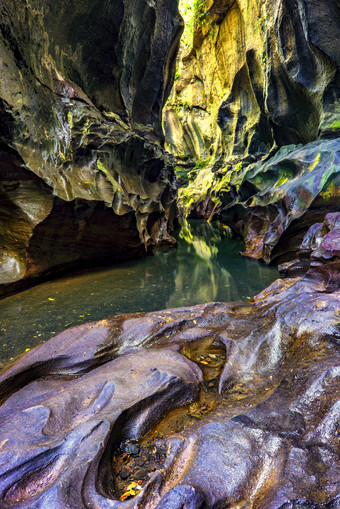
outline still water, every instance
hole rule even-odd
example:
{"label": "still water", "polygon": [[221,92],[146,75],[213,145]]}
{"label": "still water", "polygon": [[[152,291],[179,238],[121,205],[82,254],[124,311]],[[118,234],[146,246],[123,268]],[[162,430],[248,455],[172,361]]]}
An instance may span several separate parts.
{"label": "still water", "polygon": [[278,277],[278,270],[274,267],[267,267],[256,261],[239,255],[244,246],[240,240],[228,238],[227,232],[222,226],[191,220],[189,226],[178,235],[178,247],[156,252],[154,256],[147,257],[136,261],[123,263],[110,268],[77,274],[39,285],[0,301],[0,368],[27,349],[43,342],[69,327],[94,320],[99,320],[116,314],[130,312],[146,312],[213,301],[227,301],[246,300],[257,294]]}

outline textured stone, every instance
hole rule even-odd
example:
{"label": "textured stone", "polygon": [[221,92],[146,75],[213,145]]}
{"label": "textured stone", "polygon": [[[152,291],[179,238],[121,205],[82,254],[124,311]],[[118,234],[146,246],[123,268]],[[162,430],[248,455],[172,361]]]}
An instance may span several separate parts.
{"label": "textured stone", "polygon": [[282,147],[275,155],[264,162],[249,164],[245,162],[235,166],[231,165],[226,173],[218,171],[214,173],[208,167],[200,172],[195,181],[186,188],[181,188],[179,196],[179,204],[184,214],[191,214],[209,219],[213,217],[218,218],[228,225],[238,234],[244,237],[246,246],[245,255],[266,261],[278,260],[282,263],[294,257],[297,249],[310,226],[323,219],[326,213],[339,211],[340,195],[340,139],[317,141],[304,145]]}
{"label": "textured stone", "polygon": [[313,141],[320,135],[334,138],[339,131],[340,98],[339,81],[340,52],[337,43],[340,33],[340,10],[337,0],[306,0],[302,2],[295,0],[235,0],[202,0],[198,5],[191,43],[186,40],[179,57],[177,79],[164,113],[167,148],[177,157],[180,164],[188,162],[194,165],[197,160],[208,161],[222,168],[231,157],[268,153],[274,145],[279,146]]}
{"label": "textured stone", "polygon": [[136,444],[158,421],[170,419],[171,410],[198,397],[198,386],[204,378],[199,397],[207,393],[207,367],[197,362],[197,354],[218,346],[225,349],[225,360],[218,378],[219,391],[211,394],[215,402],[208,411],[192,419],[189,415],[183,429],[173,435],[170,430],[158,444],[167,448],[167,457],[161,470],[153,472],[138,496],[125,501],[123,506],[165,509],[236,506],[246,507],[250,504],[265,509],[298,507],[335,508],[339,502],[339,443],[338,439],[339,405],[339,315],[340,311],[338,237],[339,213],[326,215],[323,222],[311,228],[301,245],[301,252],[309,264],[306,273],[295,278],[279,280],[248,303],[213,303],[146,314],[124,315],[70,329],[29,352],[1,375],[0,439],[1,447],[0,499],[2,507],[87,507],[121,507],[112,458],[122,442]]}
{"label": "textured stone", "polygon": [[[35,215],[18,246],[19,254],[9,245],[4,245],[4,282],[14,282],[30,275],[31,270],[25,267],[28,240],[35,226],[48,216],[52,203],[52,194],[67,202],[79,199],[104,205],[113,211],[107,225],[107,238],[113,224],[116,231],[126,231],[127,222],[132,236],[139,231],[139,244],[148,248],[153,245],[173,242],[169,234],[174,214],[174,195],[172,163],[162,148],[161,111],[173,79],[174,65],[181,25],[175,0],[158,2],[114,0],[110,5],[91,1],[58,4],[33,0],[29,2],[2,2],[0,6],[0,59],[1,63],[0,92],[1,143],[5,151],[12,150],[22,166],[42,179],[35,186],[44,190],[33,199],[33,194],[24,207],[33,216],[33,209],[41,208],[40,216]],[[68,226],[65,222],[70,208],[57,200],[52,215],[60,212],[58,228],[61,236],[64,228],[65,249],[81,251],[85,246],[80,242],[76,247],[68,244]],[[4,229],[12,228],[14,220],[21,221],[19,216],[4,223]],[[43,272],[46,267],[39,267],[37,257],[34,261],[36,274]],[[105,246],[100,256],[108,259],[110,249]],[[120,249],[128,253],[130,246],[122,241]],[[59,269],[64,263],[62,254],[56,262]],[[11,162],[5,173],[10,180]],[[93,216],[93,206],[88,203],[89,215]],[[135,216],[135,225],[130,218],[123,218],[129,214]],[[47,268],[52,272],[57,266],[52,264]],[[48,187],[44,183],[50,187],[50,196],[46,197]],[[113,247],[117,233],[111,240]],[[72,263],[78,262],[74,255]]]}

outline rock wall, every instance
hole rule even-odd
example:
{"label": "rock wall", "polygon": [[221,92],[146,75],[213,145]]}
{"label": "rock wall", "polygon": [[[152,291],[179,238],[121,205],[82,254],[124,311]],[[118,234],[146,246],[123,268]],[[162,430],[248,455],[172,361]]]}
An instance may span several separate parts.
{"label": "rock wall", "polygon": [[307,143],[319,137],[334,137],[340,130],[339,77],[340,52],[338,43],[340,32],[340,8],[337,0],[201,0],[196,3],[196,15],[191,42],[183,47],[178,63],[177,79],[164,114],[167,147],[177,158],[179,164],[194,165],[197,161],[221,168],[231,158],[268,153],[274,147],[295,143]]}
{"label": "rock wall", "polygon": [[292,257],[308,228],[328,212],[339,210],[340,197],[339,166],[340,99],[339,78],[340,51],[336,42],[340,35],[340,9],[337,1],[308,1],[223,1],[201,0],[195,3],[196,8],[191,37],[186,34],[178,59],[175,84],[164,112],[164,125],[167,147],[176,158],[180,185],[178,205],[181,214],[208,220],[220,219],[246,240],[245,254],[270,262],[274,260],[282,262]]}
{"label": "rock wall", "polygon": [[[142,252],[141,247],[174,242],[169,234],[174,211],[173,165],[162,148],[161,111],[174,77],[174,65],[182,23],[177,11],[177,0],[156,2],[115,0],[110,2],[76,1],[71,3],[33,0],[27,2],[10,0],[0,3],[0,99],[1,189],[4,195],[1,205],[1,282],[9,284],[58,268],[101,259],[112,260],[129,257]],[[92,259],[85,251],[98,253]],[[55,242],[56,237],[62,239],[62,245]],[[43,251],[39,247],[43,236]],[[87,227],[93,230],[87,236]]]}

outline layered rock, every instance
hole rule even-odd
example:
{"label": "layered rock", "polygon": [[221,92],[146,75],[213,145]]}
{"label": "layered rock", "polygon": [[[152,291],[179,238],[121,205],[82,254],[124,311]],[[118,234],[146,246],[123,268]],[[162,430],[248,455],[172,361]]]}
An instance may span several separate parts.
{"label": "layered rock", "polygon": [[296,251],[309,227],[316,222],[321,221],[328,212],[339,211],[340,195],[340,146],[339,139],[314,141],[306,145],[293,145],[282,147],[275,155],[264,162],[249,164],[245,161],[237,164],[229,164],[227,169],[214,172],[209,168],[201,170],[195,181],[179,191],[179,204],[183,213],[203,217],[208,220],[217,217],[232,228],[239,235],[243,236],[246,246],[245,255],[269,262],[274,261],[282,263],[295,257]]}
{"label": "layered rock", "polygon": [[339,76],[340,54],[338,44],[340,21],[340,9],[337,1],[293,0],[258,1],[200,0],[190,12],[194,17],[191,38],[187,35],[179,58],[177,76],[171,97],[165,109],[165,133],[168,149],[177,157],[180,164],[208,163],[220,167],[232,157],[237,157],[267,153],[275,146],[310,142],[319,137],[337,137],[340,128],[339,117]]}
{"label": "layered rock", "polygon": [[185,10],[193,16],[191,40],[186,32],[178,62],[177,79],[164,113],[164,123],[167,147],[177,159],[177,173],[181,187],[178,201],[180,213],[185,216],[222,220],[245,239],[246,246],[245,255],[271,262],[282,263],[294,258],[296,249],[310,226],[323,219],[325,213],[339,210],[340,196],[339,167],[339,74],[340,54],[335,42],[339,37],[340,13],[337,2],[319,2],[317,9],[313,1],[227,2],[201,0],[195,3],[196,9]]}
{"label": "layered rock", "polygon": [[[7,209],[2,214],[2,231],[14,230],[17,240],[7,239],[2,246],[2,282],[9,283],[67,265],[102,259],[113,260],[128,257],[130,248],[135,255],[142,247],[172,242],[169,232],[173,216],[174,196],[172,163],[162,149],[161,110],[173,79],[175,59],[181,27],[176,1],[162,1],[155,4],[146,1],[130,2],[119,0],[109,3],[77,2],[70,4],[39,3],[33,0],[28,2],[7,2],[0,5],[1,53],[0,103],[2,158],[1,166],[5,188],[17,189],[6,196]],[[97,258],[81,254],[93,245],[92,224],[99,228],[97,237],[107,237],[96,244]],[[25,202],[29,180],[34,181],[35,197]],[[63,250],[54,246],[55,237],[64,238]],[[44,251],[36,252],[43,237]],[[90,237],[86,240],[88,224]],[[135,239],[138,230],[140,239]]]}
{"label": "layered rock", "polygon": [[[339,214],[331,213],[318,225],[313,226],[301,243],[304,276],[277,281],[249,303],[213,303],[146,314],[124,315],[70,329],[29,352],[1,376],[1,447],[0,496],[2,507],[109,507],[142,507],[168,509],[253,505],[265,509],[298,507],[335,508],[339,502],[339,452],[338,448],[340,339],[339,319],[340,301]],[[177,424],[179,419],[183,427],[174,432],[168,425],[161,444],[167,448],[167,458],[163,469],[154,472],[139,492],[128,488],[126,502],[121,501],[114,463],[120,449],[136,443],[158,422]],[[181,415],[170,412],[177,407],[191,402],[195,400]]]}

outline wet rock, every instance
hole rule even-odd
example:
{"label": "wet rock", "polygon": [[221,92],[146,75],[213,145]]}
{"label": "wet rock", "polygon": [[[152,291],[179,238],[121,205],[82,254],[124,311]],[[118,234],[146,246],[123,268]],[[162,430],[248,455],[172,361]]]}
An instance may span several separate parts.
{"label": "wet rock", "polygon": [[131,474],[129,470],[125,468],[123,468],[119,473],[120,476],[122,480],[126,480]]}
{"label": "wet rock", "polygon": [[309,228],[317,223],[322,222],[326,214],[339,211],[340,175],[340,145],[338,139],[316,141],[305,145],[294,145],[282,147],[275,155],[264,162],[231,164],[224,170],[211,172],[211,168],[206,168],[199,173],[196,180],[187,187],[179,190],[179,205],[183,215],[190,214],[207,219],[215,217],[230,227],[233,232],[244,238],[246,247],[244,255],[263,260],[267,263],[274,261],[281,264],[292,260]]}
{"label": "wet rock", "polygon": [[[4,508],[20,503],[20,507],[32,508],[67,505],[107,507],[120,507],[119,497],[127,487],[119,473],[126,470],[131,482],[146,473],[150,476],[136,495],[128,497],[130,507],[162,508],[236,506],[247,507],[250,503],[262,508],[296,507],[300,500],[312,507],[337,507],[339,491],[339,446],[338,441],[340,361],[339,293],[338,214],[328,214],[323,222],[312,228],[303,241],[301,251],[309,263],[308,271],[301,277],[278,280],[248,303],[213,303],[152,313],[122,316],[73,328],[31,351],[1,375],[0,440],[1,444],[0,501]],[[175,432],[170,429],[160,438],[154,429],[172,418],[171,410],[190,403],[203,408],[205,390],[215,399],[213,407],[190,416],[190,406],[181,408],[183,427]],[[225,347],[226,355],[213,386],[209,388],[209,378],[203,381],[198,352],[201,343],[201,355],[214,359],[216,346]],[[120,447],[138,444],[138,456],[125,454]],[[149,438],[148,449],[141,440],[149,431],[156,441]],[[197,341],[192,336],[195,324],[197,331]]]}
{"label": "wet rock", "polygon": [[[248,166],[241,175],[234,175],[235,181],[239,180],[238,196],[230,203],[225,205],[220,214],[221,218],[235,230],[244,236],[246,245],[245,255],[262,259],[267,262],[278,260],[282,263],[293,258],[309,227],[318,222],[322,222],[326,214],[339,210],[340,168],[339,164],[340,146],[338,140],[325,140],[314,142],[304,146],[283,147],[277,154],[266,162]],[[233,194],[230,190],[229,197]]]}
{"label": "wet rock", "polygon": [[[66,380],[61,377],[46,376],[27,385],[21,390],[25,392],[25,400],[19,401],[17,392],[1,406],[2,431],[7,448],[2,450],[1,484],[1,505],[5,508],[19,502],[31,508],[36,504],[45,504],[46,508],[53,498],[58,506],[70,504],[79,507],[87,505],[87,500],[105,503],[105,498],[91,485],[95,478],[100,491],[110,497],[119,497],[112,480],[113,472],[111,464],[113,450],[124,440],[137,440],[170,409],[193,399],[197,393],[201,376],[200,371],[195,365],[179,354],[165,349],[157,351],[146,351],[140,356],[141,352],[127,354],[90,371],[80,377],[69,375]],[[70,499],[63,487],[71,484],[78,486]],[[36,471],[41,472],[45,480],[39,489],[36,483]],[[22,447],[14,442],[19,434]],[[12,404],[16,406],[18,414],[14,417]]]}
{"label": "wet rock", "polygon": [[178,58],[178,72],[171,96],[164,113],[166,138],[169,149],[183,166],[183,170],[196,166],[197,173],[209,163],[214,169],[225,168],[232,158],[269,153],[274,144],[279,147],[295,143],[307,143],[321,137],[337,137],[339,133],[339,76],[340,54],[335,42],[339,38],[340,12],[337,0],[305,0],[302,4],[296,0],[272,0],[247,2],[246,0],[226,1],[215,0],[201,3],[196,8],[196,20],[188,20],[188,27]]}
{"label": "wet rock", "polygon": [[134,478],[137,480],[145,480],[147,478],[148,474],[147,470],[143,468],[142,468],[138,470],[134,473]]}
{"label": "wet rock", "polygon": [[[336,288],[339,284],[338,270],[337,268],[339,256],[338,248],[340,243],[339,239],[340,225],[340,212],[326,214],[324,223],[318,223],[310,227],[303,240],[297,253],[297,258],[279,267],[280,273],[285,277],[293,277],[296,275],[301,275],[309,272],[310,277],[316,278],[320,271],[328,271],[328,285]],[[325,278],[325,275],[319,274],[320,279]]]}
{"label": "wet rock", "polygon": [[[161,111],[174,75],[174,62],[182,23],[178,15],[176,1],[151,3],[146,1],[127,5],[121,0],[115,0],[108,6],[88,1],[81,5],[61,4],[57,10],[51,1],[42,5],[33,0],[28,3],[10,1],[0,7],[0,50],[1,60],[0,97],[0,144],[5,155],[2,159],[6,199],[2,200],[1,229],[17,232],[14,240],[7,235],[3,246],[2,283],[8,283],[3,292],[11,291],[19,286],[17,281],[54,273],[70,266],[80,266],[129,257],[130,247],[134,257],[155,245],[170,244],[174,242],[170,235],[175,207],[172,163],[162,147]],[[14,154],[26,182],[14,190],[18,180],[8,153]],[[97,228],[96,247],[91,250],[93,231]],[[117,243],[118,233],[123,235]]]}
{"label": "wet rock", "polygon": [[135,456],[139,454],[140,449],[138,445],[139,444],[132,443],[129,443],[125,444],[120,446],[120,447],[123,452],[128,455],[132,455]]}

